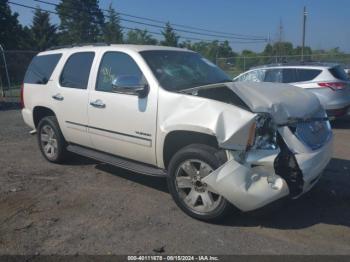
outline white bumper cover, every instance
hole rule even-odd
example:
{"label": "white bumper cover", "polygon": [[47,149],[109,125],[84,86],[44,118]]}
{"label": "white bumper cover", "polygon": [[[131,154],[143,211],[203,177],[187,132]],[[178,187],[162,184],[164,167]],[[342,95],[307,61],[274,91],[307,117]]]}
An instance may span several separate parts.
{"label": "white bumper cover", "polygon": [[[223,196],[230,202],[242,211],[249,211],[254,210],[281,198],[285,196],[289,195],[289,188],[286,181],[274,173],[274,161],[280,150],[271,151],[263,150],[259,150],[254,152],[250,152],[244,164],[239,163],[233,159],[230,160],[202,180],[214,191]],[[316,151],[300,153],[294,154],[300,169],[302,171],[304,182],[303,193],[308,192],[318,180],[331,158],[333,140],[332,136],[325,145]]]}
{"label": "white bumper cover", "polygon": [[35,129],[35,125],[34,124],[32,112],[31,110],[27,108],[23,108],[21,112],[22,114],[23,119],[26,125],[27,125],[33,129]]}

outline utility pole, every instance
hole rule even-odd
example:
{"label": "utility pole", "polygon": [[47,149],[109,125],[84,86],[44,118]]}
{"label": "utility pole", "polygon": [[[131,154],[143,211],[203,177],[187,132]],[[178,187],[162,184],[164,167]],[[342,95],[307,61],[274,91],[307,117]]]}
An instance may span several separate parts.
{"label": "utility pole", "polygon": [[284,28],[283,27],[282,18],[280,18],[280,21],[278,31],[278,56],[281,63],[282,59],[282,56],[284,52],[283,47],[282,49],[283,36],[283,32]]}
{"label": "utility pole", "polygon": [[303,28],[302,43],[301,58],[302,63],[304,60],[304,55],[305,41],[306,21],[307,15],[306,6],[304,6],[303,15]]}

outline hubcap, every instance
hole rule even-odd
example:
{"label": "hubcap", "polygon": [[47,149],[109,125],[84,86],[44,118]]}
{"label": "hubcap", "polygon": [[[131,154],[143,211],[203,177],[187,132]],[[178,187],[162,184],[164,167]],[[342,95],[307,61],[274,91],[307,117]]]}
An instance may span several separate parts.
{"label": "hubcap", "polygon": [[58,150],[57,140],[56,135],[54,131],[51,126],[47,125],[45,125],[41,128],[40,137],[41,145],[43,149],[44,153],[49,159],[53,159],[56,157]]}
{"label": "hubcap", "polygon": [[200,160],[190,159],[182,163],[177,170],[175,176],[175,181],[176,189],[182,201],[187,207],[196,212],[205,214],[210,212],[216,209],[220,203],[222,197],[214,192],[215,191],[202,181],[204,177],[210,174],[214,170],[208,164]]}

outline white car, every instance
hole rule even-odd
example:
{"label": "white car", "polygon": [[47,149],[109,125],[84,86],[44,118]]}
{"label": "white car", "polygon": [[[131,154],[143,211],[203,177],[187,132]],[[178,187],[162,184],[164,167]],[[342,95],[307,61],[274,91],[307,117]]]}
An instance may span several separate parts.
{"label": "white car", "polygon": [[343,69],[339,64],[329,63],[306,63],[273,64],[256,67],[237,76],[234,81],[274,82],[285,83],[300,87],[316,95],[325,109],[329,117],[333,118],[346,116],[350,111],[350,79]]}
{"label": "white car", "polygon": [[37,55],[31,63],[25,76],[22,92],[23,106],[22,114],[25,122],[37,133],[40,150],[48,161],[57,163],[63,161],[69,151],[143,174],[167,177],[169,190],[178,206],[190,216],[207,221],[222,218],[233,205],[243,211],[253,210],[287,196],[295,198],[311,189],[319,179],[331,156],[332,132],[324,110],[315,96],[301,89],[282,84],[260,83],[233,83],[226,74],[209,61],[194,52],[177,48],[154,46],[120,45],[91,45],[45,51]]}

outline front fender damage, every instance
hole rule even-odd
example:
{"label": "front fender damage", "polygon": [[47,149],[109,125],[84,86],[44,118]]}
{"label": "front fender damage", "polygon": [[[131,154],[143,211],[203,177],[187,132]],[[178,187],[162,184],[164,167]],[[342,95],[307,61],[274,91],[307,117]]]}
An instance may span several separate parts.
{"label": "front fender damage", "polygon": [[315,151],[307,152],[292,152],[282,136],[278,134],[278,148],[274,150],[251,150],[247,152],[244,159],[238,159],[234,157],[207,176],[203,180],[208,186],[214,192],[223,196],[230,202],[242,211],[249,211],[254,210],[283,197],[288,196],[295,198],[310,190],[318,180],[323,171],[331,159],[332,145],[333,141],[331,137],[323,147]]}
{"label": "front fender damage", "polygon": [[249,153],[245,162],[246,163],[240,163],[233,158],[204,178],[203,181],[205,183],[216,192],[223,196],[238,208],[243,211],[248,211],[256,209],[285,196],[289,195],[289,188],[285,179],[283,179],[274,172],[274,163],[280,152],[279,150],[272,151],[266,150],[258,150]]}

